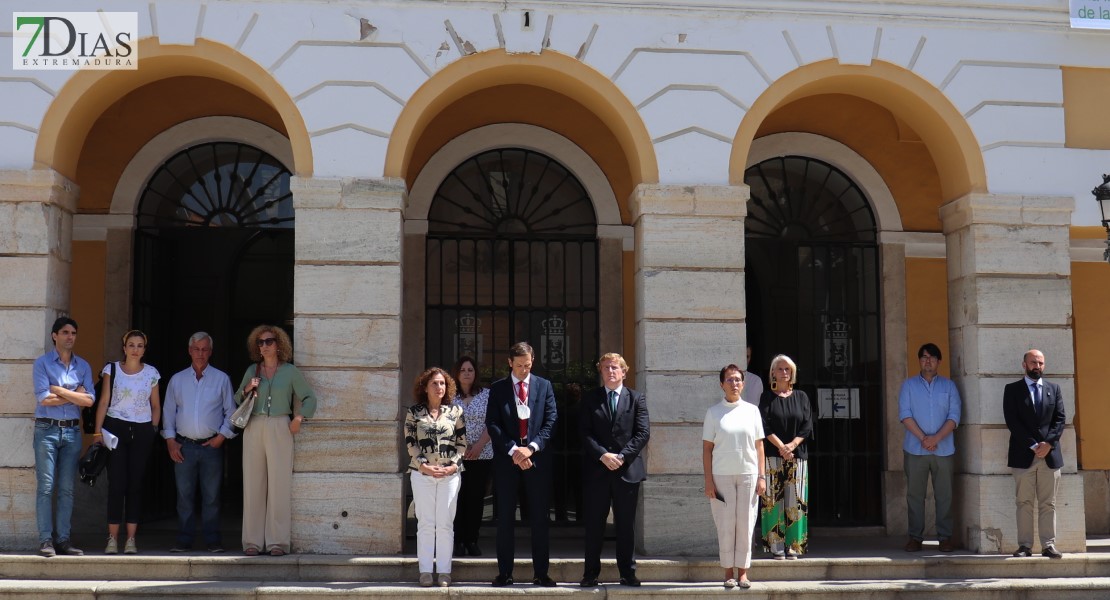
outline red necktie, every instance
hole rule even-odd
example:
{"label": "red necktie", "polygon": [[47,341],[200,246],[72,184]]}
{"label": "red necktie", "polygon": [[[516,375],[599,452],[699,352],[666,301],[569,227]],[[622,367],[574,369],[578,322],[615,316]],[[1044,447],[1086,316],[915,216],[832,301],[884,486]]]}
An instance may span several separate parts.
{"label": "red necktie", "polygon": [[[524,381],[518,382],[517,399],[520,404],[527,405],[527,392]],[[520,436],[521,440],[527,439],[528,431],[528,424],[527,420],[523,419],[520,422]]]}

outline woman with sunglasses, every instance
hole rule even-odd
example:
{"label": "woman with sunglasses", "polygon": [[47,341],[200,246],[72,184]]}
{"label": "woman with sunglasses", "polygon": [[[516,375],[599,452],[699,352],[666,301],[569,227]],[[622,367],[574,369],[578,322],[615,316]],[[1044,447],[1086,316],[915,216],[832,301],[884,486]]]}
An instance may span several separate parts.
{"label": "woman with sunglasses", "polygon": [[294,437],[300,430],[305,419],[313,416],[316,406],[316,397],[301,372],[289,362],[292,357],[292,341],[282,328],[270,325],[260,325],[252,330],[246,343],[253,364],[247,368],[235,397],[236,404],[240,404],[252,394],[257,393],[252,414],[243,435],[243,512],[242,543],[245,555],[256,556],[263,550],[273,556],[281,556],[291,551],[291,495]]}
{"label": "woman with sunglasses", "polygon": [[109,534],[105,554],[117,554],[120,523],[125,522],[127,535],[124,552],[131,555],[138,552],[135,538],[141,511],[141,502],[144,489],[143,483],[147,462],[161,416],[159,385],[160,374],[154,367],[143,362],[147,341],[146,335],[137,329],[123,334],[122,343],[125,360],[115,363],[114,378],[111,364],[104,366],[100,397],[111,399],[98,404],[95,421],[94,438],[101,442],[104,430],[118,438],[117,446],[109,453],[108,472],[109,480],[107,514]]}

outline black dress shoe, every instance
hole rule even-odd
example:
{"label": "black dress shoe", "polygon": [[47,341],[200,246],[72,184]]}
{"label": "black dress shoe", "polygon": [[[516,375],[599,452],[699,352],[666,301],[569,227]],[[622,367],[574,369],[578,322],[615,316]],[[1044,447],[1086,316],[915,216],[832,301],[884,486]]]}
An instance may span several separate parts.
{"label": "black dress shoe", "polygon": [[464,548],[467,555],[472,556],[481,556],[482,554],[481,550],[477,544],[478,543],[468,543],[464,544]]}
{"label": "black dress shoe", "polygon": [[634,575],[628,575],[630,576],[620,578],[619,584],[623,586],[640,587],[642,582]]}
{"label": "black dress shoe", "polygon": [[1042,556],[1049,558],[1056,559],[1062,558],[1063,554],[1058,551],[1052,544],[1044,546],[1042,552]]}
{"label": "black dress shoe", "polygon": [[465,544],[461,542],[456,542],[454,546],[453,556],[466,556]]}
{"label": "black dress shoe", "polygon": [[556,587],[557,583],[551,578],[547,575],[543,575],[534,578],[532,584],[543,587]]}
{"label": "black dress shoe", "polygon": [[84,555],[84,551],[72,545],[68,539],[66,540],[60,540],[56,547],[56,554],[61,555],[76,556],[80,556]]}
{"label": "black dress shoe", "polygon": [[1013,557],[1031,557],[1032,555],[1030,547],[1026,546],[1019,546],[1019,548],[1014,552]]}
{"label": "black dress shoe", "polygon": [[514,581],[512,576],[504,574],[498,574],[491,584],[494,587],[502,587],[509,586],[513,585]]}
{"label": "black dress shoe", "polygon": [[597,587],[599,583],[597,579],[589,577],[584,577],[580,582],[580,587],[587,588]]}

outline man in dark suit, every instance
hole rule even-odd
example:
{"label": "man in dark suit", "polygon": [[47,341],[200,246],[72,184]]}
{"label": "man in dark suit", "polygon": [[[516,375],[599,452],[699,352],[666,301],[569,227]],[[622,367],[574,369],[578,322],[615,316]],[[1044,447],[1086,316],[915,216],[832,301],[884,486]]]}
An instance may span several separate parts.
{"label": "man in dark suit", "polygon": [[602,356],[598,366],[604,385],[592,391],[583,398],[579,422],[583,443],[583,477],[585,544],[585,563],[581,587],[597,587],[601,568],[600,559],[607,514],[612,506],[616,531],[616,555],[621,585],[640,586],[640,581],[635,575],[634,544],[634,527],[640,484],[647,476],[641,453],[650,438],[650,425],[645,395],[622,386],[629,366],[620,354],[610,353]]}
{"label": "man in dark suit", "polygon": [[1015,479],[1017,503],[1016,511],[1019,547],[1014,556],[1032,556],[1033,508],[1035,502],[1038,509],[1038,527],[1043,557],[1061,558],[1062,554],[1054,547],[1056,524],[1056,499],[1063,460],[1059,446],[1065,423],[1064,401],[1058,385],[1042,379],[1045,362],[1043,353],[1034,348],[1024,354],[1023,365],[1026,375],[1021,380],[1007,385],[1004,390],[1003,405],[1004,418],[1010,433],[1008,461]]}
{"label": "man in dark suit", "polygon": [[486,416],[486,425],[493,447],[493,483],[497,512],[497,557],[499,574],[492,583],[496,587],[511,585],[514,559],[514,528],[518,486],[523,482],[527,496],[531,523],[532,553],[534,573],[533,584],[553,588],[557,583],[549,577],[549,507],[551,492],[553,456],[544,451],[552,435],[558,415],[551,382],[530,373],[535,352],[527,342],[519,342],[510,349],[509,364],[512,374],[491,384]]}

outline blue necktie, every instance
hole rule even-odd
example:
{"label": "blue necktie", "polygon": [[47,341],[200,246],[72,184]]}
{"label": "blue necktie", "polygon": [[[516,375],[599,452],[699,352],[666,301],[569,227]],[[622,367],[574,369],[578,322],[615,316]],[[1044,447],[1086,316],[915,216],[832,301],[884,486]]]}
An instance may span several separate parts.
{"label": "blue necktie", "polygon": [[1039,384],[1033,383],[1031,386],[1033,398],[1034,407],[1036,415],[1040,418],[1042,411],[1042,404],[1040,388]]}

